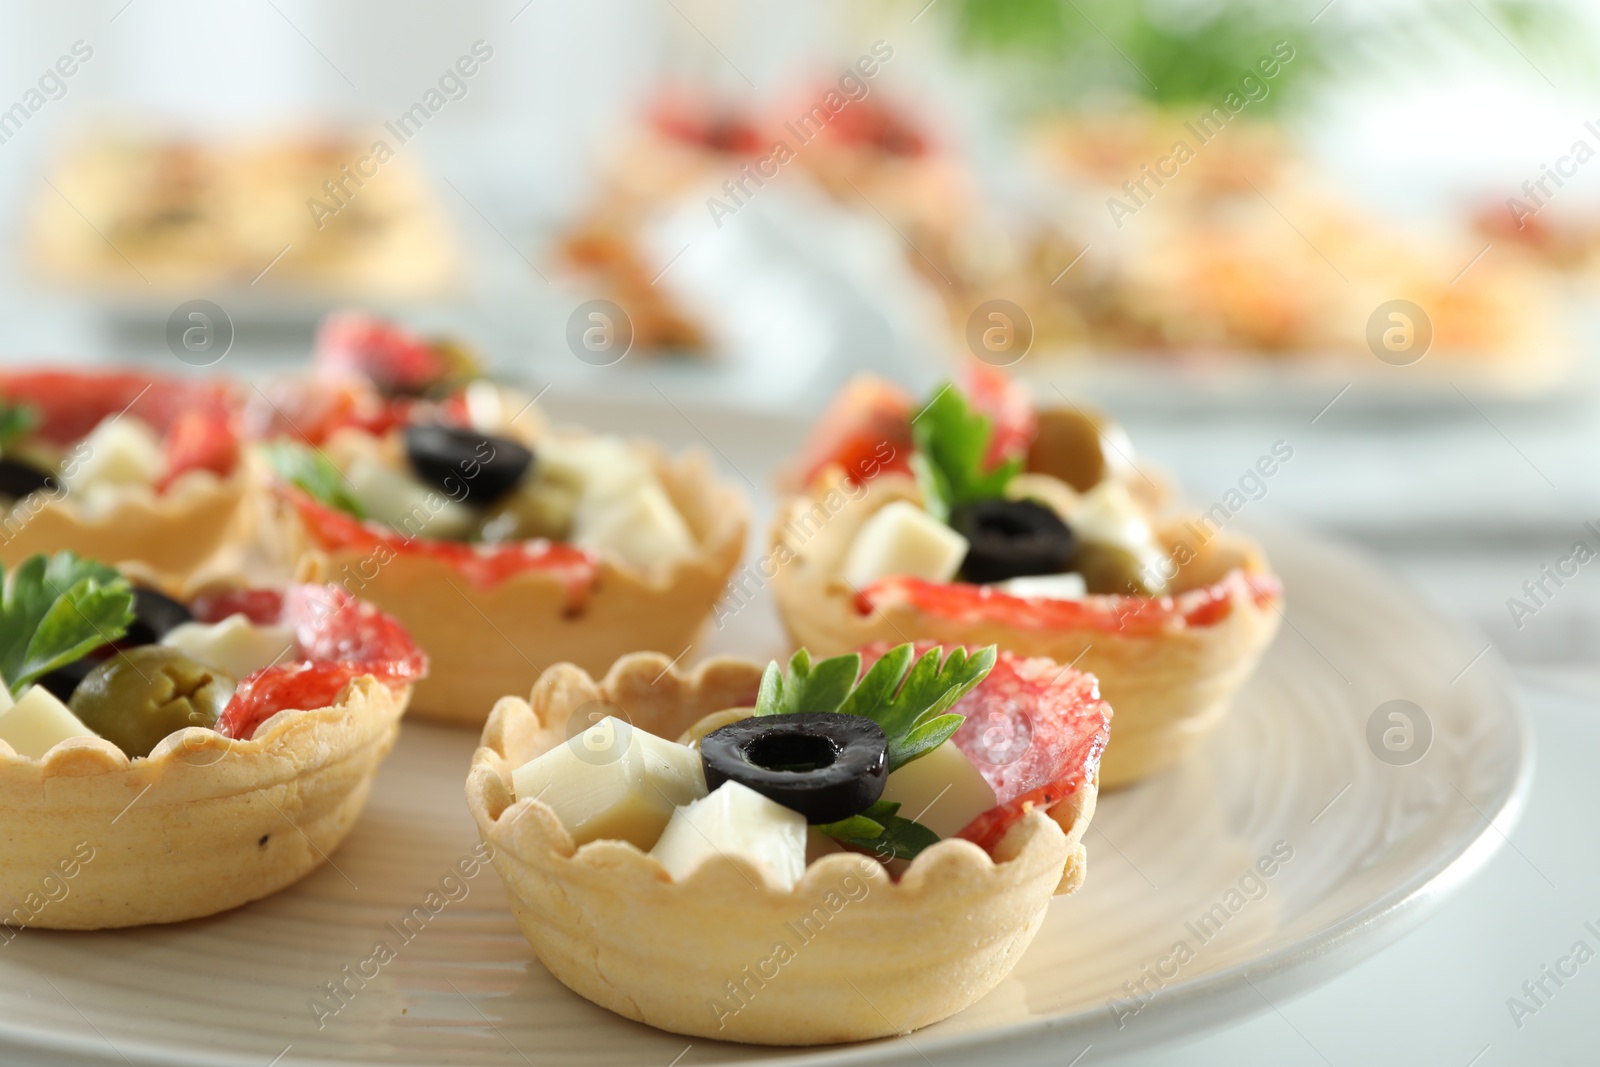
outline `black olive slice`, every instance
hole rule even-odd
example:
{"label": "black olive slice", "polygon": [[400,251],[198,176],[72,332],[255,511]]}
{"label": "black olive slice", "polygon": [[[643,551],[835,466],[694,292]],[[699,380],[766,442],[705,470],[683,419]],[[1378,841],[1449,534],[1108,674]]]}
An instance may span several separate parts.
{"label": "black olive slice", "polygon": [[10,458],[0,459],[0,498],[18,500],[42,489],[49,489],[52,493],[57,491],[59,485],[54,475],[25,462]]}
{"label": "black olive slice", "polygon": [[436,425],[409,426],[405,432],[405,448],[409,463],[422,480],[457,501],[479,506],[491,504],[514,488],[528,472],[533,462],[533,453],[522,444],[507,437],[485,434],[474,430]]}
{"label": "black olive slice", "polygon": [[699,741],[708,791],[728,781],[735,781],[800,814],[811,824],[831,823],[863,812],[881,797],[887,778],[887,737],[879,725],[866,717],[835,713],[799,713],[747,718],[715,730]]}
{"label": "black olive slice", "polygon": [[188,606],[151,588],[141,586],[134,589],[134,620],[128,628],[127,634],[118,644],[127,647],[159,643],[171,630],[185,623],[193,621],[194,617]]}
{"label": "black olive slice", "polygon": [[1066,570],[1075,553],[1076,539],[1066,523],[1051,509],[1035,501],[994,499],[976,502],[953,509],[949,524],[967,539],[970,547],[961,567],[961,577],[968,582],[991,583],[1016,577],[1060,573]]}

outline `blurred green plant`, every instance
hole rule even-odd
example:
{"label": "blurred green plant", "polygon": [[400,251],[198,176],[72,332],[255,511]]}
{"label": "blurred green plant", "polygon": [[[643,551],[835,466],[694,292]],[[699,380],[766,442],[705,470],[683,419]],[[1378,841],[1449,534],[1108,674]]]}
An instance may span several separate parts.
{"label": "blurred green plant", "polygon": [[1112,91],[1133,95],[1163,106],[1212,103],[1232,89],[1279,40],[1289,40],[1297,54],[1279,86],[1256,106],[1256,113],[1275,111],[1316,86],[1329,72],[1467,52],[1475,58],[1534,65],[1529,52],[1583,57],[1592,38],[1571,11],[1554,0],[1445,0],[1373,10],[1337,1],[1319,12],[1320,0],[1308,4],[1237,0],[956,0],[954,17],[958,39],[970,53],[1005,60],[1007,76],[1024,81],[1038,104],[1068,103]]}

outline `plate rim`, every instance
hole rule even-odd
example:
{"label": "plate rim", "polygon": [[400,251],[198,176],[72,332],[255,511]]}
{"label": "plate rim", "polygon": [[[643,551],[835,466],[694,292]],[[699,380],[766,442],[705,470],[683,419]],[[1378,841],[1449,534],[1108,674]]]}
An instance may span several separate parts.
{"label": "plate rim", "polygon": [[[1254,517],[1240,524],[1265,541],[1270,558],[1272,543],[1290,540],[1319,553],[1330,553],[1411,595],[1437,628],[1466,646],[1478,637],[1489,646],[1476,667],[1493,672],[1492,689],[1508,718],[1516,744],[1514,768],[1492,804],[1478,809],[1483,825],[1454,853],[1347,916],[1274,951],[1163,988],[1140,1010],[1155,1009],[1141,1036],[1118,1038],[1118,1054],[1175,1040],[1178,1028],[1189,1037],[1216,1030],[1277,1007],[1256,983],[1292,999],[1333,979],[1338,973],[1309,974],[1318,961],[1339,956],[1339,972],[1373,956],[1419,926],[1499,853],[1522,816],[1533,782],[1536,760],[1535,741],[1526,701],[1509,664],[1477,626],[1450,613],[1391,566],[1347,540],[1286,519]],[[1103,1005],[915,1042],[903,1034],[854,1045],[774,1048],[751,1046],[757,1052],[787,1051],[781,1059],[728,1060],[727,1064],[780,1062],[789,1067],[883,1067],[920,1061],[969,1062],[974,1053],[1000,1057],[1016,1065],[1060,1059],[1048,1045],[1068,1032],[1083,1034],[1091,1045],[1112,1025]],[[129,1040],[114,1043],[91,1023],[92,1036],[75,1037],[57,1029],[34,1028],[0,1016],[0,1049],[39,1051],[76,1059],[75,1063],[112,1063],[118,1059],[195,1067],[259,1067],[258,1058]],[[292,1062],[319,1067],[352,1067],[358,1060],[296,1057]],[[387,1061],[421,1065],[432,1060]],[[55,991],[77,1011],[59,987]],[[898,1047],[904,1037],[910,1052]]]}

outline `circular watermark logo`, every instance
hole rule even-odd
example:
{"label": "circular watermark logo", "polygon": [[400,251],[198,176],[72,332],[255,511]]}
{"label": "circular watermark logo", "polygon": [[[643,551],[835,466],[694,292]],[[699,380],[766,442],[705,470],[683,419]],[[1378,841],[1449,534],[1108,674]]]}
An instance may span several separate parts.
{"label": "circular watermark logo", "polygon": [[1030,351],[1034,338],[1034,329],[1030,317],[1020,306],[1010,300],[992,299],[979,304],[973,311],[967,322],[965,335],[968,348],[979,360],[997,367],[1009,367],[1020,361]]}
{"label": "circular watermark logo", "polygon": [[181,749],[177,756],[182,762],[191,767],[202,768],[214,765],[230,754],[236,739],[223,736],[212,730],[196,729],[185,729],[182,734]]}
{"label": "circular watermark logo", "polygon": [[588,701],[576,708],[569,717],[566,726],[567,746],[578,758],[594,766],[604,766],[621,759],[631,744],[633,728],[630,718],[624,709],[604,701]]}
{"label": "circular watermark logo", "polygon": [[609,366],[621,361],[630,352],[634,337],[634,329],[630,318],[621,306],[611,300],[595,299],[579,305],[569,317],[566,328],[566,339],[569,348],[578,359],[593,366]]}
{"label": "circular watermark logo", "polygon": [[1417,303],[1402,299],[1394,299],[1379,305],[1370,315],[1366,329],[1366,337],[1369,348],[1379,360],[1395,366],[1407,366],[1417,363],[1427,354],[1433,339],[1433,328],[1429,316]]}
{"label": "circular watermark logo", "polygon": [[1430,748],[1433,738],[1432,720],[1420,706],[1410,700],[1394,699],[1379,705],[1367,720],[1366,737],[1369,748],[1379,760],[1392,766],[1408,766],[1421,760]]}
{"label": "circular watermark logo", "polygon": [[1031,748],[1033,737],[1033,726],[1030,717],[1020,707],[1009,703],[1001,707],[989,709],[974,725],[977,731],[976,744],[967,747],[968,757],[992,767],[1008,766],[1022,758]]}
{"label": "circular watermark logo", "polygon": [[191,366],[202,367],[213,365],[226,356],[234,341],[234,326],[226,311],[211,301],[195,299],[185,302],[174,309],[167,321],[165,333],[169,348],[178,359]]}

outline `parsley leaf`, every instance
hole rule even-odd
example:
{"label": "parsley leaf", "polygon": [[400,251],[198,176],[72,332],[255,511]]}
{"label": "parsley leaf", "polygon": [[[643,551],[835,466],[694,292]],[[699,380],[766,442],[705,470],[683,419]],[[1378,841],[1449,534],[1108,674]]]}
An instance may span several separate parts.
{"label": "parsley leaf", "polygon": [[941,840],[937,834],[921,824],[898,815],[900,803],[880,800],[860,814],[835,823],[819,825],[816,829],[838,841],[873,853],[882,859],[912,859],[922,851]]}
{"label": "parsley leaf", "polygon": [[17,442],[35,429],[39,421],[38,411],[32,406],[20,403],[13,403],[0,399],[0,453],[8,452]]}
{"label": "parsley leaf", "polygon": [[911,466],[923,492],[928,512],[947,522],[951,509],[971,502],[1003,496],[1006,485],[1023,469],[1023,458],[1012,457],[990,471],[985,464],[994,430],[990,418],[973,409],[953,383],[944,384],[913,422],[911,428],[916,451]]}
{"label": "parsley leaf", "polygon": [[[948,710],[987,676],[997,659],[994,645],[971,654],[957,646],[946,658],[938,645],[916,658],[914,645],[908,643],[890,650],[862,676],[860,654],[853,653],[812,662],[808,650],[796,651],[784,672],[775,661],[769,664],[762,678],[755,705],[756,716],[818,712],[860,715],[880,724],[887,738],[887,774],[940,746],[958,730],[965,718]],[[882,859],[911,859],[940,838],[923,825],[898,815],[899,804],[880,800],[860,814],[817,828],[842,843],[875,853]]]}
{"label": "parsley leaf", "polygon": [[305,492],[321,503],[347,513],[359,519],[367,518],[364,508],[350,491],[343,475],[322,452],[282,440],[268,443],[263,450],[263,455],[278,477]]}
{"label": "parsley leaf", "polygon": [[915,647],[908,643],[892,648],[861,677],[861,656],[855,653],[829,658],[813,664],[805,648],[793,654],[786,673],[774,662],[768,665],[759,689],[755,707],[757,716],[808,712],[841,713],[863,716],[880,724],[888,739],[888,773],[938,747],[958,730],[965,717],[947,710],[986,677],[997,659],[994,645],[970,655],[960,646],[944,657],[942,647],[935,646],[914,661]]}
{"label": "parsley leaf", "polygon": [[0,672],[14,696],[41,676],[123,636],[134,618],[132,586],[115,568],[64,552],[48,557],[39,554],[26,559],[5,581],[4,568],[0,569]]}

